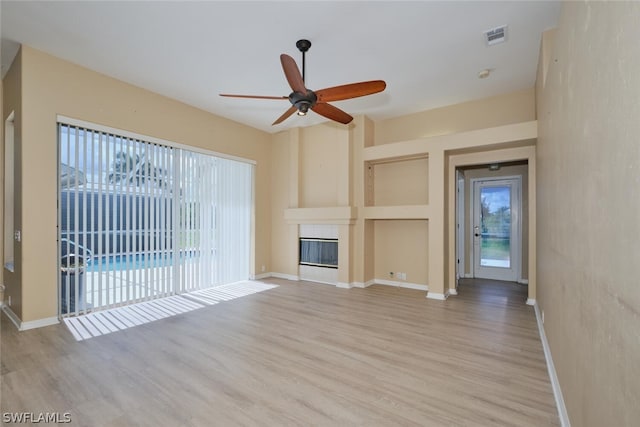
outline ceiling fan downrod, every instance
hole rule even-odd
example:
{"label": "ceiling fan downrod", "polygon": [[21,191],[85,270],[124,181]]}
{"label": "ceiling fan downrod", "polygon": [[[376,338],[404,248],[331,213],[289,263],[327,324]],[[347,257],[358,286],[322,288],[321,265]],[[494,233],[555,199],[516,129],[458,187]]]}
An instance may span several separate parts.
{"label": "ceiling fan downrod", "polygon": [[302,53],[302,78],[303,82],[306,82],[305,78],[306,58],[306,53],[309,49],[311,47],[311,43],[309,40],[305,39],[301,39],[296,42],[296,46]]}

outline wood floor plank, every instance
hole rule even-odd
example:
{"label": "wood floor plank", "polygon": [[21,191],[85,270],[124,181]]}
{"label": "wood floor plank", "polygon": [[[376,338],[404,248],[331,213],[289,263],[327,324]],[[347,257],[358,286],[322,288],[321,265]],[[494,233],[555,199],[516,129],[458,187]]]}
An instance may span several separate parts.
{"label": "wood floor plank", "polygon": [[526,287],[509,283],[480,281],[461,283],[459,295],[444,301],[427,300],[421,291],[382,286],[346,290],[318,284],[271,279],[264,281],[278,287],[77,343],[64,324],[18,333],[4,316],[1,327],[2,412],[70,411],[73,425],[102,426],[160,426],[351,425],[384,426],[559,426],[559,422],[533,309],[526,305]]}

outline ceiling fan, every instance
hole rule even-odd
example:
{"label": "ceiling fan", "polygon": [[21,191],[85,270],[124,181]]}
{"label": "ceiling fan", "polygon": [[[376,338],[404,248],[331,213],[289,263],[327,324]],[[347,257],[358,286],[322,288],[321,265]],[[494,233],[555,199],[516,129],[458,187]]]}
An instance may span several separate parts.
{"label": "ceiling fan", "polygon": [[292,105],[287,111],[274,121],[273,125],[281,123],[295,112],[304,117],[310,109],[315,112],[327,118],[343,124],[349,124],[354,118],[342,110],[328,103],[332,101],[339,101],[369,95],[383,91],[386,87],[386,83],[381,80],[367,81],[332,87],[314,91],[307,89],[305,85],[305,55],[311,46],[311,42],[305,39],[297,41],[296,46],[302,53],[302,75],[294,59],[289,55],[281,54],[280,58],[285,76],[293,92],[288,96],[264,96],[252,95],[220,94],[220,96],[228,97],[277,100],[288,99]]}

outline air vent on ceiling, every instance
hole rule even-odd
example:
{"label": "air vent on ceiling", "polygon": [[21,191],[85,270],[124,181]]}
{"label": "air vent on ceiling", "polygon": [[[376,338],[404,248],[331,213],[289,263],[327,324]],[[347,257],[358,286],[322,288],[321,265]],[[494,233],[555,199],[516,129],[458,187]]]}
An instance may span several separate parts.
{"label": "air vent on ceiling", "polygon": [[502,26],[487,30],[484,32],[485,40],[488,46],[489,46],[507,41],[506,40],[507,24]]}

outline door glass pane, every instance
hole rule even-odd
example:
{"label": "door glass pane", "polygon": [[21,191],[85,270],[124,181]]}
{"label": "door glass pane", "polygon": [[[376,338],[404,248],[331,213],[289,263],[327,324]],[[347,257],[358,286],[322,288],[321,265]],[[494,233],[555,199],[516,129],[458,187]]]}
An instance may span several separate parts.
{"label": "door glass pane", "polygon": [[480,188],[481,212],[480,224],[481,229],[480,262],[481,266],[493,267],[510,268],[510,260],[511,220],[511,190],[510,186],[490,186]]}

